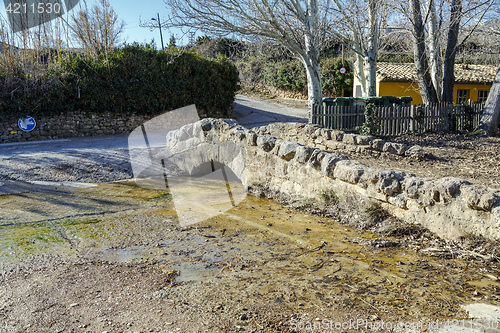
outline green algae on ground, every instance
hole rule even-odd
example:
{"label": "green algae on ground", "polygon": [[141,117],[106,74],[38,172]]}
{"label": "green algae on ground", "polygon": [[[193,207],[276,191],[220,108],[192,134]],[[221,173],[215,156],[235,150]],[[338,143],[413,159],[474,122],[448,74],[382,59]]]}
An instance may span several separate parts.
{"label": "green algae on ground", "polygon": [[8,260],[10,258],[20,258],[26,256],[42,254],[54,254],[68,250],[70,246],[51,223],[44,222],[44,223],[25,224],[4,226],[0,227],[0,259]]}

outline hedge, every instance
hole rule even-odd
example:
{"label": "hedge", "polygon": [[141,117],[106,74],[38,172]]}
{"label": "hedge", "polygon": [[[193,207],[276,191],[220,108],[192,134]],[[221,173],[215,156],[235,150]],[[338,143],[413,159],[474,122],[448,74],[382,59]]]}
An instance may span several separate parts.
{"label": "hedge", "polygon": [[[20,72],[15,83],[17,87],[14,92],[3,89],[0,104],[0,115],[28,115],[37,116],[54,114],[75,110],[83,110],[90,113],[110,112],[120,114],[142,114],[153,115],[195,103],[200,112],[211,117],[226,117],[230,116],[235,95],[239,87],[238,70],[227,58],[205,59],[195,52],[172,49],[168,51],[158,51],[146,45],[128,45],[95,59],[87,56],[74,54],[62,57],[54,64],[47,65],[45,75],[34,80]],[[4,79],[0,71],[0,79]]]}

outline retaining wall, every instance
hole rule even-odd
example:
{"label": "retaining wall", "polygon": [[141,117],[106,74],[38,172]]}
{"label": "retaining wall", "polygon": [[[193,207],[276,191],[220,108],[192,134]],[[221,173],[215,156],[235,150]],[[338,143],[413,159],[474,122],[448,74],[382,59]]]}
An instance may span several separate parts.
{"label": "retaining wall", "polygon": [[86,112],[76,111],[49,117],[45,117],[35,118],[36,124],[35,129],[29,132],[22,131],[18,126],[18,117],[10,117],[0,120],[0,143],[47,140],[74,137],[108,135],[123,133],[129,133],[149,119],[151,117],[134,115],[124,115],[118,116],[114,114],[104,113],[98,115],[85,113]]}

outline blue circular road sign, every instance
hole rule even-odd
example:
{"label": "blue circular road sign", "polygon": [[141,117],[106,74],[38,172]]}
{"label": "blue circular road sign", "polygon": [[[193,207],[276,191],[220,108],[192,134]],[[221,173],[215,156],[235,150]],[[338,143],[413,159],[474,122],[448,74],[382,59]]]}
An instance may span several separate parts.
{"label": "blue circular road sign", "polygon": [[20,129],[27,132],[31,131],[35,128],[36,124],[36,122],[32,117],[28,116],[24,118],[20,118],[18,121],[18,125]]}

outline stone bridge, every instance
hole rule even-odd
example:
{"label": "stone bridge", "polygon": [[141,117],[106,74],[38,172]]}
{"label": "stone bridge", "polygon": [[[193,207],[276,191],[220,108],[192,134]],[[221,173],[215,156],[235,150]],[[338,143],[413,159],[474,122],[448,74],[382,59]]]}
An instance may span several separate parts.
{"label": "stone bridge", "polygon": [[[338,206],[352,212],[352,217],[377,203],[390,214],[409,223],[420,224],[442,237],[454,239],[466,234],[480,235],[490,239],[500,239],[500,191],[472,184],[457,178],[445,178],[437,180],[425,179],[401,172],[374,169],[338,153],[307,146],[270,135],[262,135],[238,125],[233,120],[204,119],[168,133],[166,158],[171,166],[170,171],[194,176],[201,171],[199,166],[213,167],[213,161],[227,166],[246,188],[258,188],[275,197],[280,196],[296,201],[311,202],[324,202],[327,197]],[[306,127],[313,125],[300,125]]]}

